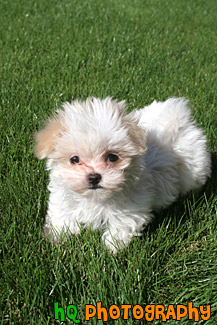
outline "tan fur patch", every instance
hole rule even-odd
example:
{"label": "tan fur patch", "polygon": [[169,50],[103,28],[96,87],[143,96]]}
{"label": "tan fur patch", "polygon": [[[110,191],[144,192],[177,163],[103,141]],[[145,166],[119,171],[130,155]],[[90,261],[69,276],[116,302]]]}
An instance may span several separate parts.
{"label": "tan fur patch", "polygon": [[59,135],[63,128],[63,127],[59,121],[55,119],[50,119],[52,120],[49,120],[44,128],[35,134],[35,139],[36,143],[35,148],[35,154],[37,158],[42,159],[46,158],[51,153],[54,148],[55,142],[55,138]]}
{"label": "tan fur patch", "polygon": [[135,145],[136,148],[139,155],[143,155],[145,154],[147,150],[145,140],[146,136],[146,132],[143,128],[138,125],[138,121],[135,118],[132,112],[124,117],[124,122],[128,129],[128,133],[132,141]]}

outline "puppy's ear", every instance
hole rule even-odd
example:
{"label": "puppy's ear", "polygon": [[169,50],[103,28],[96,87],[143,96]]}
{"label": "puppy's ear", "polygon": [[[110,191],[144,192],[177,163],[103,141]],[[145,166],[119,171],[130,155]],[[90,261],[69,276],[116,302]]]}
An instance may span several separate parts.
{"label": "puppy's ear", "polygon": [[134,113],[135,112],[132,112],[124,116],[125,124],[128,129],[128,133],[130,137],[131,140],[135,146],[136,154],[140,155],[144,155],[145,154],[147,149],[146,144],[146,132],[144,128],[143,128],[139,125],[139,121],[137,117]]}
{"label": "puppy's ear", "polygon": [[46,123],[44,128],[35,134],[35,142],[36,142],[34,150],[35,154],[37,158],[42,159],[47,158],[52,151],[54,150],[55,142],[56,137],[60,134],[63,129],[62,125],[58,119],[59,118],[53,118],[51,119]]}

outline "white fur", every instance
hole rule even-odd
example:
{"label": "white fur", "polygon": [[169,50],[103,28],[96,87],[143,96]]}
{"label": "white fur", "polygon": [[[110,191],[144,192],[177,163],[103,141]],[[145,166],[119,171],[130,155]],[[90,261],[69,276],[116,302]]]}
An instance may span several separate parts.
{"label": "white fur", "polygon": [[[206,139],[202,131],[193,120],[186,100],[181,98],[171,98],[164,102],[154,102],[150,105],[126,115],[124,102],[118,103],[110,98],[102,100],[90,98],[83,102],[78,101],[64,104],[63,109],[58,111],[55,119],[60,122],[62,129],[54,138],[53,150],[45,154],[46,147],[38,154],[39,158],[48,158],[47,167],[50,172],[50,182],[48,188],[50,192],[48,210],[44,230],[57,240],[60,233],[64,235],[73,234],[79,234],[81,225],[103,230],[102,242],[114,252],[129,243],[133,236],[141,235],[142,231],[152,218],[152,211],[161,207],[165,207],[175,201],[179,195],[198,188],[204,184],[210,174],[210,155],[206,145]],[[93,190],[88,188],[87,175],[92,172],[102,174],[102,188]],[[114,152],[120,156],[120,164],[105,163],[105,152]],[[70,165],[69,158],[75,155],[83,158],[81,166]],[[37,143],[43,142],[40,138]],[[145,154],[145,145],[147,150]]]}

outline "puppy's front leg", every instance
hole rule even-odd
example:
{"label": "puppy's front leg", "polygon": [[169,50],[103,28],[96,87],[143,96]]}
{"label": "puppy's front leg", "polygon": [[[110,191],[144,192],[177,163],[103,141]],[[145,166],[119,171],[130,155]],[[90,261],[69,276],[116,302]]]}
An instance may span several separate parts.
{"label": "puppy's front leg", "polygon": [[47,216],[44,226],[43,231],[43,237],[47,237],[48,238],[55,244],[61,239],[61,241],[64,241],[69,236],[73,234],[78,235],[80,234],[81,227],[77,221],[75,220],[69,224],[68,225],[65,223],[59,224],[61,223],[52,223],[50,222],[50,218]]}
{"label": "puppy's front leg", "polygon": [[144,211],[136,210],[135,208],[116,212],[111,216],[108,222],[107,228],[106,228],[104,234],[103,232],[102,240],[106,247],[114,253],[116,253],[118,249],[122,249],[127,246],[131,241],[134,236],[141,236],[145,226],[149,223],[153,216],[149,210]]}
{"label": "puppy's front leg", "polygon": [[120,234],[118,231],[118,229],[114,230],[108,229],[103,233],[102,240],[104,245],[111,251],[115,254],[117,253],[117,251],[122,249],[129,244],[133,236],[133,234],[128,233],[128,234],[125,239],[121,238]]}
{"label": "puppy's front leg", "polygon": [[119,227],[118,228],[110,225],[103,234],[102,239],[103,242],[106,247],[114,253],[117,253],[117,251],[122,249],[128,245],[132,239],[133,236],[140,236],[143,229],[143,223],[139,225],[136,225],[136,227],[128,227],[130,226],[125,224],[119,225]]}

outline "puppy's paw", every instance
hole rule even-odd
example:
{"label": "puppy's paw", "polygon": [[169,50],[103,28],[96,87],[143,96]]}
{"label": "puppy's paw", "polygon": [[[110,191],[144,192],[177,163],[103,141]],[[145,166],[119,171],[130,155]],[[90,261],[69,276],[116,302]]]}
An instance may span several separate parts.
{"label": "puppy's paw", "polygon": [[57,243],[62,243],[71,235],[79,235],[81,231],[81,229],[79,225],[75,223],[75,227],[69,229],[68,227],[62,227],[62,229],[60,231],[56,229],[49,224],[45,224],[43,229],[42,236],[46,239],[50,240],[53,244],[57,245]]}
{"label": "puppy's paw", "polygon": [[116,254],[119,248],[118,245],[115,244],[111,236],[110,235],[110,239],[108,235],[108,237],[104,238],[106,237],[103,238],[103,242],[107,249],[114,254]]}
{"label": "puppy's paw", "polygon": [[50,241],[52,244],[57,245],[58,241],[59,241],[59,237],[60,237],[58,232],[53,228],[47,224],[45,224],[43,228],[42,235],[42,237],[46,240]]}
{"label": "puppy's paw", "polygon": [[107,231],[103,234],[102,239],[102,241],[104,245],[105,245],[108,250],[114,254],[116,254],[118,251],[123,249],[126,245],[123,240],[120,239],[117,235],[113,234],[109,231]]}

